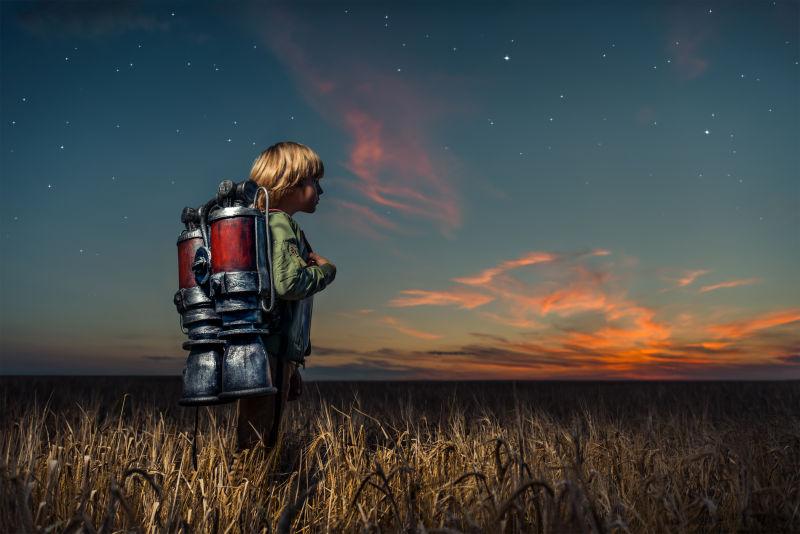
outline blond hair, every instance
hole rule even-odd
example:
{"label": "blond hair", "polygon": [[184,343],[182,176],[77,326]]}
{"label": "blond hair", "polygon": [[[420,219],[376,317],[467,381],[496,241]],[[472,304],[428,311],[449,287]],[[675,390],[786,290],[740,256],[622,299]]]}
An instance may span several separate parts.
{"label": "blond hair", "polygon": [[[318,154],[308,147],[299,143],[286,141],[274,144],[263,151],[254,161],[250,173],[250,180],[267,189],[271,206],[277,203],[306,177],[310,176],[315,179],[322,178],[324,171],[324,165]],[[257,208],[264,210],[263,196],[259,196]]]}

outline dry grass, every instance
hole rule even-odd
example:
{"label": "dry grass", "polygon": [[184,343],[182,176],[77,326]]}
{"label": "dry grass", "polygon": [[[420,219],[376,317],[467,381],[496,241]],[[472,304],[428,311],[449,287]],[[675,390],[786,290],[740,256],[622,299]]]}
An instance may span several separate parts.
{"label": "dry grass", "polygon": [[176,406],[180,385],[176,379],[36,379],[3,377],[0,438],[0,531],[91,532],[290,532],[594,532],[800,531],[800,382],[763,383],[623,384],[531,383],[309,383],[302,401],[291,404],[287,436],[277,454],[267,455],[261,447],[236,457],[232,452],[234,433],[232,406],[201,410],[198,469],[192,467],[191,445],[194,411]]}

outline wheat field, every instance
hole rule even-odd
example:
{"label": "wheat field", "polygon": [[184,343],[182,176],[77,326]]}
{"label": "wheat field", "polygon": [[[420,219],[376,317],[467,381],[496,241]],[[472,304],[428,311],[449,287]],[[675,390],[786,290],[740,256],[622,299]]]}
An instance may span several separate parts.
{"label": "wheat field", "polygon": [[449,532],[800,532],[800,382],[592,383],[560,382],[417,382],[307,383],[301,400],[289,404],[284,437],[277,450],[268,453],[263,447],[235,453],[235,404],[198,410],[197,470],[193,467],[192,440],[196,410],[178,407],[179,378],[62,378],[2,377],[0,439],[0,532]]}

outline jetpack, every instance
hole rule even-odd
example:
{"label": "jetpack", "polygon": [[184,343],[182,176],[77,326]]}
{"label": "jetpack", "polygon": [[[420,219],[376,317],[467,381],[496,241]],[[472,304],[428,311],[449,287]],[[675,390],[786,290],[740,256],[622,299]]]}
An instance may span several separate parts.
{"label": "jetpack", "polygon": [[[241,398],[272,395],[278,392],[272,381],[270,359],[278,356],[267,354],[262,337],[271,334],[271,325],[275,324],[276,300],[273,283],[271,239],[267,217],[269,205],[267,190],[249,179],[235,184],[231,179],[219,183],[217,194],[200,207],[184,207],[180,219],[185,227],[177,239],[179,288],[174,297],[174,303],[180,316],[181,329],[188,337],[181,347],[189,352],[183,372],[183,392],[179,404],[185,406],[217,405]],[[263,195],[265,208],[263,212],[257,207],[258,198]]]}

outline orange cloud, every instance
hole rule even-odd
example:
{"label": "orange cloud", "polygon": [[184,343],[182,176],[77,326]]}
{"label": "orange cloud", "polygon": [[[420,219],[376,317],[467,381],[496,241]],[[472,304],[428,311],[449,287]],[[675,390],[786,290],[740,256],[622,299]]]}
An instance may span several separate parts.
{"label": "orange cloud", "polygon": [[409,307],[425,305],[443,306],[448,305],[454,305],[460,308],[467,309],[473,309],[494,300],[494,297],[479,293],[460,290],[456,289],[447,291],[431,291],[408,289],[399,292],[405,296],[396,298],[389,301],[388,305],[394,307]]}
{"label": "orange cloud", "polygon": [[466,277],[454,278],[453,281],[468,285],[484,285],[490,283],[495,276],[509,270],[520,267],[534,264],[554,261],[559,257],[555,254],[543,252],[531,252],[517,259],[505,261],[494,267],[487,269],[472,277]]}
{"label": "orange cloud", "polygon": [[760,278],[750,278],[746,279],[741,279],[718,283],[712,285],[702,286],[698,291],[702,293],[712,291],[723,288],[738,287],[738,286],[751,285],[760,282]]}
{"label": "orange cloud", "polygon": [[708,331],[719,338],[737,339],[751,335],[757,331],[795,322],[800,321],[800,309],[788,309],[775,312],[767,313],[759,316],[744,320],[709,326]]}
{"label": "orange cloud", "polygon": [[682,277],[678,279],[677,283],[678,287],[685,287],[691,284],[699,277],[710,272],[709,270],[695,270],[693,271],[689,271]]}
{"label": "orange cloud", "polygon": [[414,329],[404,325],[396,318],[389,316],[382,316],[378,321],[389,326],[402,333],[416,338],[428,340],[441,338],[443,336],[435,334]]}
{"label": "orange cloud", "polygon": [[669,291],[669,290],[677,288],[686,287],[692,284],[698,277],[702,276],[711,272],[710,270],[700,269],[701,270],[685,271],[681,277],[674,281],[675,283],[674,287],[661,289],[661,292]]}

